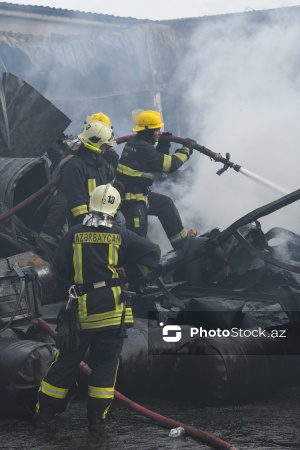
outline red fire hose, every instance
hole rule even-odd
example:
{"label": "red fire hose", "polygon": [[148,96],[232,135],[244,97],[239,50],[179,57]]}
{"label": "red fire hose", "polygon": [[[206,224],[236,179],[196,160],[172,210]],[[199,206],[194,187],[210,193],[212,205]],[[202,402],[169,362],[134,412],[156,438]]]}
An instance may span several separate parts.
{"label": "red fire hose", "polygon": [[[241,166],[237,164],[234,163],[228,159],[223,157],[220,153],[216,153],[202,145],[198,144],[196,144],[194,148],[201,153],[207,156],[217,162],[220,162],[233,169],[238,172],[240,170]],[[176,136],[170,135],[166,135],[168,136],[163,136],[160,138],[174,142],[182,145],[184,140],[183,138]],[[135,136],[135,134],[131,134],[131,135],[124,136],[116,139],[117,143],[120,144],[126,142]]]}
{"label": "red fire hose", "polygon": [[[220,450],[238,450],[236,447],[212,434],[195,428],[161,415],[150,410],[136,403],[115,390],[115,398],[124,404],[140,414],[164,426],[172,428],[182,427],[185,431],[186,434],[194,438],[199,439],[214,448]],[[56,333],[43,318],[37,318],[39,325],[55,340]],[[80,365],[82,372],[89,376],[91,372],[90,366],[83,362]]]}
{"label": "red fire hose", "polygon": [[15,214],[29,205],[34,201],[39,198],[46,193],[53,187],[58,184],[61,180],[61,176],[57,176],[50,182],[45,185],[37,191],[27,198],[15,206],[4,212],[4,213],[0,214],[0,222],[8,218],[14,214]]}

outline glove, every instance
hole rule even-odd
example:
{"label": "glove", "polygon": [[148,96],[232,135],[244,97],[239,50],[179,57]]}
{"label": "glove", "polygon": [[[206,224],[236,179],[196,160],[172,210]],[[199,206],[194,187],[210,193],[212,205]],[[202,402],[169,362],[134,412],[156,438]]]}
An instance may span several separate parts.
{"label": "glove", "polygon": [[189,138],[185,138],[187,139],[184,139],[183,144],[182,144],[184,148],[188,148],[189,150],[189,151],[190,156],[193,152],[194,147],[195,149],[195,145],[198,143],[194,140]]}
{"label": "glove", "polygon": [[79,334],[81,327],[77,314],[74,308],[66,310],[65,306],[58,312],[58,324],[56,330],[57,331],[56,338],[56,345],[59,350],[61,355],[64,356],[69,354],[79,349]]}
{"label": "glove", "polygon": [[[169,140],[163,139],[159,139],[158,143],[156,147],[157,151],[163,154],[169,155],[170,151],[171,143]],[[161,136],[170,136],[173,134],[168,132],[163,132]]]}

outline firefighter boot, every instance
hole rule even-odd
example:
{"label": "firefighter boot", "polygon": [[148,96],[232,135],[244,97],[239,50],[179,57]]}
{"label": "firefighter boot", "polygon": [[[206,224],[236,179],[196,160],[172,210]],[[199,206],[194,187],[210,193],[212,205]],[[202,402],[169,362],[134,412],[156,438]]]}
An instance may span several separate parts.
{"label": "firefighter boot", "polygon": [[36,413],[32,420],[32,425],[36,428],[46,428],[50,423],[54,421],[55,417],[55,413],[54,412],[49,410],[49,411],[46,410],[41,413]]}
{"label": "firefighter boot", "polygon": [[102,431],[106,429],[106,423],[105,419],[100,419],[100,421],[98,420],[89,420],[89,423],[88,428],[90,432],[95,433],[99,433],[104,432]]}

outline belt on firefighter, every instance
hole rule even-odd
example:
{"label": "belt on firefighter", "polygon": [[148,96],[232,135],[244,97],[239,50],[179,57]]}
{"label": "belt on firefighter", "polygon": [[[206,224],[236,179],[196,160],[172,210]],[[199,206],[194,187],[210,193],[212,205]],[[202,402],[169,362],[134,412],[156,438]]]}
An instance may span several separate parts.
{"label": "belt on firefighter", "polygon": [[90,292],[103,288],[120,286],[120,280],[117,278],[113,279],[110,279],[102,281],[91,283],[78,284],[72,285],[69,289],[69,296],[73,298],[77,298],[82,296]]}

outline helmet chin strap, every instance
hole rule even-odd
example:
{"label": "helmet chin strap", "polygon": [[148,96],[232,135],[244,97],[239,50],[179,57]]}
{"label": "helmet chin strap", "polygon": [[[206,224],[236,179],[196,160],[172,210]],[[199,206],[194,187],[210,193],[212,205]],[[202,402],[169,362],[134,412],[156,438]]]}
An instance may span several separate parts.
{"label": "helmet chin strap", "polygon": [[83,221],[83,225],[96,228],[101,226],[111,228],[113,225],[113,217],[105,213],[98,212],[92,211],[85,216]]}
{"label": "helmet chin strap", "polygon": [[96,153],[100,153],[100,152],[99,148],[94,146],[95,145],[88,144],[86,141],[83,145],[90,150],[91,150]]}

